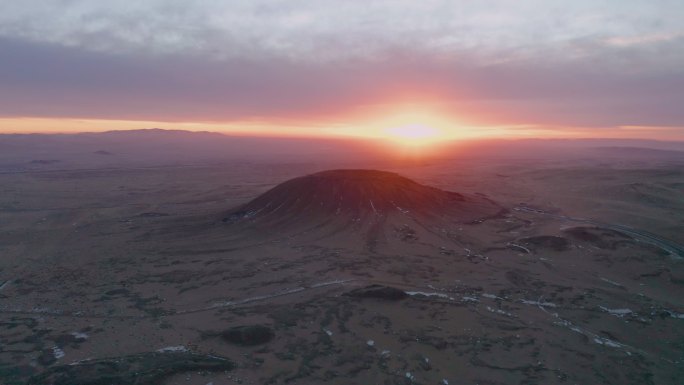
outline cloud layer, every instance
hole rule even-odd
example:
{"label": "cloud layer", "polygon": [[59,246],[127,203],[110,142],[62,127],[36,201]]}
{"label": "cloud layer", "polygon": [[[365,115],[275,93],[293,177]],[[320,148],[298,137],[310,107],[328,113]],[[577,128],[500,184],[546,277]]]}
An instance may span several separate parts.
{"label": "cloud layer", "polygon": [[684,4],[680,1],[583,1],[568,2],[528,1],[305,1],[133,1],[99,2],[73,0],[51,1],[31,0],[4,5],[0,20],[0,116],[69,117],[190,121],[281,120],[311,122],[334,122],[359,112],[394,103],[432,104],[462,119],[485,124],[528,124],[595,127],[627,125],[640,126],[684,126],[684,24]]}

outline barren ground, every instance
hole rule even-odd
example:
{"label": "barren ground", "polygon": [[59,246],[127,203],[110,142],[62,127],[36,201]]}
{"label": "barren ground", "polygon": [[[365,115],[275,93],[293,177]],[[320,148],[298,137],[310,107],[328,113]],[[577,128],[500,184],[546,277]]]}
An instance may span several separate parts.
{"label": "barren ground", "polygon": [[[102,367],[92,368],[92,359],[118,363],[126,355],[141,372],[164,364],[173,370],[149,383],[178,384],[481,384],[681,384],[684,379],[684,259],[667,248],[684,244],[684,169],[679,163],[614,161],[486,161],[474,160],[443,161],[388,169],[426,185],[468,194],[481,193],[510,210],[506,213],[480,221],[417,225],[397,220],[384,227],[371,247],[362,231],[292,233],[285,229],[246,233],[222,221],[223,215],[287,179],[322,170],[314,164],[251,162],[153,168],[30,170],[0,174],[0,384],[50,383],[71,364],[65,384],[96,383]],[[227,341],[221,334],[231,327],[262,324],[274,331],[271,341],[247,346]],[[396,288],[410,294],[401,300],[344,295],[373,284]],[[196,364],[181,367],[168,356],[192,363],[184,354],[201,357]],[[218,366],[210,357],[226,358],[232,365]]]}

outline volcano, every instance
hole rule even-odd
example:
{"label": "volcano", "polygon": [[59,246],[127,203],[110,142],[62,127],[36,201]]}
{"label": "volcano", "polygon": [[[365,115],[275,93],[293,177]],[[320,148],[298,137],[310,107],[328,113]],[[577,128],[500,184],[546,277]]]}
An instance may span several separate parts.
{"label": "volcano", "polygon": [[502,211],[502,207],[490,200],[481,196],[446,191],[423,185],[395,173],[375,170],[330,170],[295,178],[278,185],[244,205],[230,212],[224,221],[230,223],[252,224],[258,226],[274,227],[280,231],[304,227],[319,227],[330,225],[361,227],[372,224],[411,220],[431,223],[435,221],[455,223],[467,223],[495,215]]}

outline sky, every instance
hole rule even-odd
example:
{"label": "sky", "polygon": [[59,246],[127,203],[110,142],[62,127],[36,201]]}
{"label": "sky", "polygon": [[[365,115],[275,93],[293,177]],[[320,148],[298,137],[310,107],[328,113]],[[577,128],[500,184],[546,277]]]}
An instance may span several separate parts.
{"label": "sky", "polygon": [[454,138],[491,137],[637,137],[684,141],[684,1],[678,0],[444,0],[347,1],[305,0],[144,0],[93,1],[89,0],[25,0],[5,2],[0,13],[0,132],[68,132],[155,127],[253,134],[381,136],[422,130]]}

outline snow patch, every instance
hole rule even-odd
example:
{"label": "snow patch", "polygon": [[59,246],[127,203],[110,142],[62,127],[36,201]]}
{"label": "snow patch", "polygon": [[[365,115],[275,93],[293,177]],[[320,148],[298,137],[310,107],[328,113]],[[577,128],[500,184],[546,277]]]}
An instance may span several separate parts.
{"label": "snow patch", "polygon": [[[591,337],[594,343],[614,348],[620,348],[626,350],[631,347],[620,343],[597,335],[588,331],[583,330],[578,327],[574,325],[569,321],[561,319],[557,324],[567,327],[571,330],[588,337]],[[626,354],[630,354],[628,350]]]}
{"label": "snow patch", "polygon": [[618,287],[623,287],[623,285],[617,282],[607,279],[608,278],[601,277],[600,279],[605,282]]}
{"label": "snow patch", "polygon": [[65,356],[65,352],[59,347],[55,345],[55,346],[52,347],[52,351],[55,358],[56,359],[58,360],[64,357]]}
{"label": "snow patch", "polygon": [[559,325],[566,327],[575,332],[584,335],[588,335],[582,329],[576,326],[569,321],[562,319],[560,319],[560,321],[553,323]]}
{"label": "snow patch", "polygon": [[354,281],[354,279],[341,279],[337,280],[334,280],[323,282],[318,283],[310,285],[310,288],[317,288],[334,285],[338,284],[342,284]]}
{"label": "snow patch", "polygon": [[432,296],[442,298],[453,300],[453,298],[448,296],[447,294],[434,292],[430,292],[412,291],[407,291],[406,294],[410,296],[415,296],[420,295],[430,297]]}
{"label": "snow patch", "polygon": [[91,357],[80,360],[74,361],[68,364],[68,365],[73,366],[81,365],[93,360],[93,358]]}
{"label": "snow patch", "polygon": [[291,289],[285,289],[277,293],[251,297],[241,300],[231,301],[217,302],[205,309],[210,309],[240,305],[247,303],[265,300],[297,293],[310,289],[324,287],[333,285],[342,284],[353,281],[353,279],[345,279],[341,280],[335,280],[313,284],[307,287],[298,287]]}
{"label": "snow patch", "polygon": [[615,348],[620,348],[624,347],[623,345],[619,343],[606,338],[600,337],[596,337],[593,339],[595,343]]}
{"label": "snow patch", "polygon": [[606,312],[619,317],[622,317],[626,315],[632,314],[634,312],[631,310],[626,308],[620,309],[610,309],[603,306],[599,306],[599,308]]}
{"label": "snow patch", "polygon": [[502,300],[504,299],[500,297],[493,294],[485,293],[480,296],[491,299],[498,299]]}
{"label": "snow patch", "polygon": [[664,310],[673,318],[684,319],[684,313],[678,313],[668,310]]}
{"label": "snow patch", "polygon": [[521,300],[521,301],[523,304],[540,306],[541,307],[548,307],[555,308],[558,306],[555,304],[550,302],[546,302],[527,300]]}
{"label": "snow patch", "polygon": [[372,200],[369,199],[370,205],[374,212],[377,213],[377,211],[372,201]]}
{"label": "snow patch", "polygon": [[80,340],[86,340],[89,338],[88,334],[80,332],[72,332],[70,333],[75,339]]}
{"label": "snow patch", "polygon": [[514,248],[525,251],[528,254],[532,254],[531,250],[521,245],[513,243],[508,243],[508,245]]}
{"label": "snow patch", "polygon": [[184,346],[182,345],[178,345],[180,346],[171,346],[162,348],[157,350],[157,352],[162,353],[182,352],[188,352],[189,350]]}
{"label": "snow patch", "polygon": [[513,317],[513,314],[510,313],[502,310],[500,309],[495,309],[488,306],[487,305],[486,309],[491,312],[504,315],[511,317]]}

